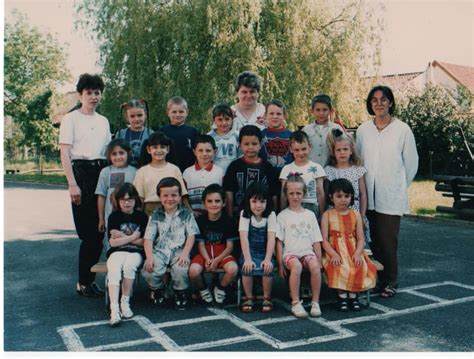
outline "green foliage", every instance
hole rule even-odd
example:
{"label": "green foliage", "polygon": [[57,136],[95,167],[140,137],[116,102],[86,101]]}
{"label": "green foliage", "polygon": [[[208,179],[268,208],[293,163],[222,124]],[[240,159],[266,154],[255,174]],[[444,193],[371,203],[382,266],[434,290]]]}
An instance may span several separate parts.
{"label": "green foliage", "polygon": [[16,23],[7,23],[5,27],[4,88],[4,104],[5,114],[13,118],[14,123],[11,127],[15,131],[20,128],[20,139],[16,139],[19,144],[35,147],[39,150],[48,145],[53,146],[56,142],[56,132],[49,119],[50,98],[55,87],[70,77],[65,65],[65,57],[62,49],[50,34],[41,34],[38,29],[29,27],[24,17],[20,14],[16,14]]}
{"label": "green foliage", "polygon": [[288,105],[290,122],[294,125],[307,123],[307,111],[312,97],[321,91],[330,94],[343,118],[349,120],[355,116],[357,104],[353,99],[365,95],[359,75],[359,63],[375,64],[377,51],[369,54],[364,49],[371,45],[379,47],[379,39],[369,11],[362,1],[355,0],[333,3],[327,0],[295,0],[291,1],[259,0],[130,1],[125,0],[109,1],[86,0],[78,4],[77,9],[82,16],[79,24],[95,36],[99,44],[101,61],[107,84],[101,110],[109,119],[115,129],[124,126],[118,106],[131,98],[146,98],[150,105],[151,124],[155,128],[168,122],[165,113],[167,100],[172,96],[179,95],[187,99],[190,107],[189,123],[204,131],[210,128],[210,110],[216,103],[224,101],[232,104],[236,101],[233,82],[237,74],[245,70],[253,70],[262,77],[261,103],[274,97],[282,99]]}
{"label": "green foliage", "polygon": [[411,128],[415,137],[420,158],[418,175],[424,175],[441,174],[446,173],[463,175],[472,173],[473,169],[472,162],[468,156],[459,129],[462,128],[469,142],[474,141],[472,123],[472,116],[463,115],[459,106],[447,90],[438,86],[428,86],[423,93],[409,95],[405,105],[399,109],[399,115]]}

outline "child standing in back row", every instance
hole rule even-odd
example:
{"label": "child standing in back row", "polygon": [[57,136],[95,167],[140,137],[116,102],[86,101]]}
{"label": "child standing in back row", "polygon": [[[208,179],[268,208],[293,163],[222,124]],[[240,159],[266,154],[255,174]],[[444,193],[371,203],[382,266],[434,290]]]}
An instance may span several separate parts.
{"label": "child standing in back row", "polygon": [[329,198],[334,206],[323,214],[321,224],[325,255],[323,259],[323,264],[328,281],[328,287],[338,289],[339,310],[345,312],[349,310],[360,311],[361,307],[358,298],[358,292],[367,290],[374,287],[376,283],[377,270],[364,251],[364,243],[362,219],[358,211],[350,208],[354,201],[354,189],[348,180],[342,178],[332,181],[329,185]]}
{"label": "child standing in back row", "polygon": [[326,141],[328,134],[332,129],[336,128],[343,131],[343,128],[339,125],[329,120],[331,112],[333,111],[331,98],[327,95],[321,94],[314,97],[311,104],[311,112],[316,122],[307,125],[302,129],[309,137],[311,148],[311,152],[309,156],[310,160],[319,164],[324,167],[327,163],[329,156]]}
{"label": "child standing in back row", "polygon": [[300,174],[306,185],[305,197],[303,199],[303,207],[312,211],[318,219],[325,209],[325,199],[323,183],[325,175],[324,169],[319,164],[314,162],[309,159],[309,153],[311,149],[309,139],[306,133],[302,131],[294,131],[290,138],[290,150],[293,154],[294,160],[291,164],[284,166],[280,174],[280,179],[282,187],[281,198],[281,210],[287,206],[287,199],[283,190],[286,181],[289,175],[294,174]]}
{"label": "child standing in back row", "polygon": [[197,129],[191,126],[184,124],[188,115],[188,105],[185,99],[179,96],[175,96],[168,100],[167,107],[167,115],[170,120],[170,124],[162,127],[158,130],[174,141],[174,147],[176,150],[175,156],[177,165],[182,173],[183,172],[196,161],[192,149],[192,144],[198,133]]}
{"label": "child standing in back row", "polygon": [[319,300],[321,281],[320,267],[321,261],[321,246],[322,236],[315,216],[313,212],[303,208],[302,203],[306,190],[306,186],[305,182],[300,175],[290,175],[284,185],[283,190],[288,201],[288,207],[279,213],[277,217],[278,226],[277,235],[277,243],[276,250],[279,269],[279,274],[282,278],[287,276],[286,270],[290,271],[289,278],[289,286],[291,298],[292,314],[298,318],[307,318],[308,314],[302,305],[299,295],[301,280],[301,275],[303,268],[310,272],[310,276],[312,299],[310,314],[313,318],[321,315]]}
{"label": "child standing in back row", "polygon": [[[133,184],[137,189],[141,200],[144,204],[144,212],[150,216],[155,208],[160,207],[160,199],[156,192],[156,186],[162,178],[169,177],[174,177],[180,182],[182,190],[182,196],[187,195],[187,191],[183,180],[181,172],[177,166],[167,162],[167,157],[170,152],[172,144],[171,140],[166,136],[160,132],[155,132],[149,139],[146,148],[147,152],[146,159],[142,162],[147,163],[137,171]],[[190,208],[189,202],[187,196],[183,199],[183,203]]]}
{"label": "child standing in back row", "polygon": [[240,154],[239,149],[239,137],[237,132],[232,129],[233,127],[234,114],[230,106],[223,103],[215,106],[212,111],[213,125],[211,131],[208,133],[215,141],[217,149],[214,159],[214,163],[223,169],[224,173],[226,172],[227,168],[232,161],[238,158]]}
{"label": "child standing in back row", "polygon": [[143,145],[153,132],[149,127],[144,127],[149,115],[148,104],[144,99],[133,99],[121,105],[120,109],[129,127],[119,130],[115,135],[115,139],[123,139],[127,141],[131,148],[131,157],[130,164],[138,169],[141,151]]}
{"label": "child standing in back row", "polygon": [[279,176],[281,169],[292,161],[292,155],[289,148],[290,138],[292,132],[285,127],[285,122],[287,117],[286,106],[279,100],[273,99],[266,105],[265,118],[268,127],[262,130],[262,148],[260,152],[260,157],[265,160],[266,160],[275,168],[277,176]]}

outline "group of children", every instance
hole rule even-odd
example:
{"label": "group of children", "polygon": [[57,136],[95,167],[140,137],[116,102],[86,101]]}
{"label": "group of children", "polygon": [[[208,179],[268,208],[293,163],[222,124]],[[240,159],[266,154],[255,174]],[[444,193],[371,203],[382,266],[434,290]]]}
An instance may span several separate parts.
{"label": "group of children", "polygon": [[[145,127],[148,110],[145,100],[132,100],[122,106],[130,127],[118,132],[108,146],[107,157],[111,164],[102,170],[97,188],[99,215],[99,229],[104,232],[110,247],[107,252],[108,284],[112,325],[117,325],[122,319],[133,316],[130,306],[131,287],[138,270],[143,265],[142,273],[150,289],[150,299],[156,304],[164,304],[166,285],[173,287],[175,308],[184,309],[187,304],[186,291],[190,283],[205,303],[223,304],[229,286],[240,273],[245,296],[240,309],[244,314],[256,310],[253,288],[253,277],[262,276],[263,300],[259,309],[266,314],[274,309],[271,298],[273,275],[277,267],[279,276],[288,278],[293,314],[300,319],[309,316],[299,298],[302,270],[310,272],[312,299],[309,314],[314,317],[320,316],[319,298],[322,266],[327,274],[329,287],[338,289],[340,311],[361,310],[356,293],[375,286],[376,269],[364,251],[364,228],[367,234],[365,215],[367,206],[364,178],[365,171],[356,152],[353,139],[339,126],[328,120],[332,102],[327,95],[314,97],[312,105],[315,122],[311,128],[292,132],[285,128],[286,110],[282,101],[272,100],[266,105],[265,122],[269,126],[261,130],[255,125],[244,125],[238,133],[232,129],[234,115],[229,105],[219,104],[212,110],[213,128],[206,136],[185,123],[188,110],[186,101],[180,97],[174,97],[168,101],[167,111],[171,124],[154,133]],[[203,272],[211,272],[221,268],[224,273],[220,281],[211,289],[204,281]],[[325,187],[325,178],[332,181]]]}

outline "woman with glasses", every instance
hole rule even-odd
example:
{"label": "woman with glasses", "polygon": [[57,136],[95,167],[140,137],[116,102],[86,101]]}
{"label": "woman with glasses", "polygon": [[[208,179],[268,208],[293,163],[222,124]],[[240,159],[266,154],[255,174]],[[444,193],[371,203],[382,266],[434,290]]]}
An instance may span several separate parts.
{"label": "woman with glasses", "polygon": [[366,102],[367,112],[374,117],[360,126],[357,131],[356,143],[367,171],[366,178],[368,205],[367,216],[370,225],[371,243],[371,248],[376,259],[383,264],[384,269],[379,275],[380,296],[386,298],[395,296],[398,285],[398,269],[397,250],[401,216],[409,211],[408,188],[414,178],[418,168],[418,156],[414,136],[409,126],[405,123],[393,116],[395,109],[395,100],[392,90],[385,86],[376,86],[369,92]]}

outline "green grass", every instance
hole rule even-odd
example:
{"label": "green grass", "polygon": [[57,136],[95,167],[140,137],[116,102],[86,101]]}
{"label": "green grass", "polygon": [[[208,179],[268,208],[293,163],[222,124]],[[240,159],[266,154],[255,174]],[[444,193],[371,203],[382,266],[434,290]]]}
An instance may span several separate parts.
{"label": "green grass", "polygon": [[4,180],[16,181],[27,182],[35,182],[53,184],[66,184],[67,186],[67,181],[65,175],[56,173],[46,174],[36,174],[31,173],[31,174],[4,174]]}

